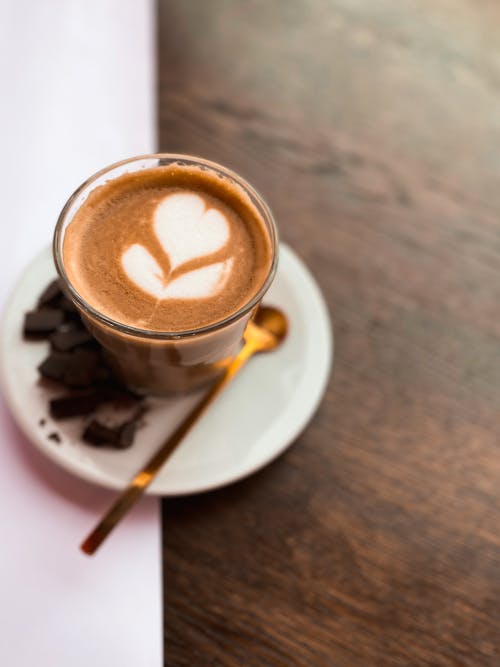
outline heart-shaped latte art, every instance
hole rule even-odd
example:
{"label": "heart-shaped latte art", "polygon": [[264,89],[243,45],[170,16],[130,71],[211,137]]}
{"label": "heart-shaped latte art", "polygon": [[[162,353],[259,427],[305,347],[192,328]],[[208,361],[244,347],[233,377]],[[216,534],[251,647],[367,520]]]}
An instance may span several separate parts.
{"label": "heart-shaped latte art", "polygon": [[[171,270],[193,259],[206,256],[220,250],[228,241],[230,234],[228,220],[218,209],[207,209],[204,201],[200,196],[193,193],[175,193],[166,197],[156,208],[153,223],[153,229],[164,251],[169,258]],[[131,281],[141,289],[157,299],[193,299],[214,296],[223,288],[229,276],[233,263],[233,258],[189,271],[170,281],[156,260],[146,248],[140,244],[133,244],[126,249],[121,258],[122,267]]]}
{"label": "heart-shaped latte art", "polygon": [[228,223],[225,216],[219,211],[212,208],[207,210],[204,200],[200,196],[193,193],[178,193],[167,196],[157,207],[154,216],[154,229],[163,248],[169,257],[172,270],[187,261],[213,253],[222,248],[228,242],[230,233]]}

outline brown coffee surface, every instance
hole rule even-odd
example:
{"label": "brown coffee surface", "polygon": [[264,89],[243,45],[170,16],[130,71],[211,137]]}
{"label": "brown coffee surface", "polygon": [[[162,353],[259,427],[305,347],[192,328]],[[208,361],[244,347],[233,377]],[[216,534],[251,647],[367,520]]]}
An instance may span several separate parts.
{"label": "brown coffee surface", "polygon": [[238,184],[209,170],[174,164],[122,175],[94,189],[81,206],[66,230],[63,245],[64,265],[70,282],[85,301],[101,313],[121,323],[148,330],[177,332],[199,328],[221,321],[245,305],[259,290],[268,275],[272,260],[271,240],[264,222],[248,196]]}

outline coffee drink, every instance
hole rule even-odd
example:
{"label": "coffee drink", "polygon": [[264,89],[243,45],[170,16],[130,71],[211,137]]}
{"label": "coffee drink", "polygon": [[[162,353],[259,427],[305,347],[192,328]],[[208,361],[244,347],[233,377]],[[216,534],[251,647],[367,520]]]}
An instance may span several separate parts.
{"label": "coffee drink", "polygon": [[81,187],[69,201],[59,219],[54,240],[56,266],[88,327],[108,353],[111,362],[127,384],[137,390],[158,393],[186,391],[209,381],[222,372],[239,348],[246,323],[272,279],[276,265],[276,231],[269,211],[257,194],[241,179],[218,165],[194,158],[160,155],[134,159],[117,164],[98,174]]}
{"label": "coffee drink", "polygon": [[269,236],[264,223],[241,188],[207,171],[194,167],[172,165],[125,174],[93,190],[76,214],[66,231],[63,248],[64,261],[68,278],[83,298],[97,310],[120,323],[148,330],[176,332],[197,329],[223,320],[241,308],[261,287],[269,271],[272,253]]}

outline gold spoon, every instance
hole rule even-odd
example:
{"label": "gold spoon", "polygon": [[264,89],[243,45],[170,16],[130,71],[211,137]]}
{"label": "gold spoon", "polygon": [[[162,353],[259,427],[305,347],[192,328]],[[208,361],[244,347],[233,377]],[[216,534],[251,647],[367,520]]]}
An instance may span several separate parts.
{"label": "gold spoon", "polygon": [[194,424],[223,389],[254,354],[273,350],[281,344],[287,334],[288,324],[285,316],[278,308],[262,306],[258,309],[253,320],[248,323],[244,333],[244,346],[230,364],[223,375],[217,380],[192,411],[167,440],[136,475],[81,545],[82,551],[89,555],[93,554],[111,531],[131,507],[136,502],[187,433]]}

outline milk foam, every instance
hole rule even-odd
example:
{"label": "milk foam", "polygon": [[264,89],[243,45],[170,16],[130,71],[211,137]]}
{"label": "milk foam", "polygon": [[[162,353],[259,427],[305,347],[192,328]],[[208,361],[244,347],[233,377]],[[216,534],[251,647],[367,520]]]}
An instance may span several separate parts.
{"label": "milk foam", "polygon": [[66,230],[63,243],[63,258],[69,281],[88,304],[114,321],[151,331],[172,332],[193,330],[222,321],[242,308],[255,295],[266,279],[272,262],[271,240],[260,212],[237,184],[208,170],[177,164],[144,169],[120,175],[93,189],[76,213]]}
{"label": "milk foam", "polygon": [[[169,261],[171,271],[191,260],[202,258],[220,250],[226,245],[230,236],[230,229],[228,221],[223,213],[215,208],[207,208],[204,199],[194,192],[178,192],[167,196],[157,205],[154,215],[152,229]],[[146,247],[135,242],[122,253],[121,264],[129,279],[138,287],[157,299],[198,299],[217,295],[224,288],[234,263],[232,258],[188,271],[173,279],[169,278]]]}

